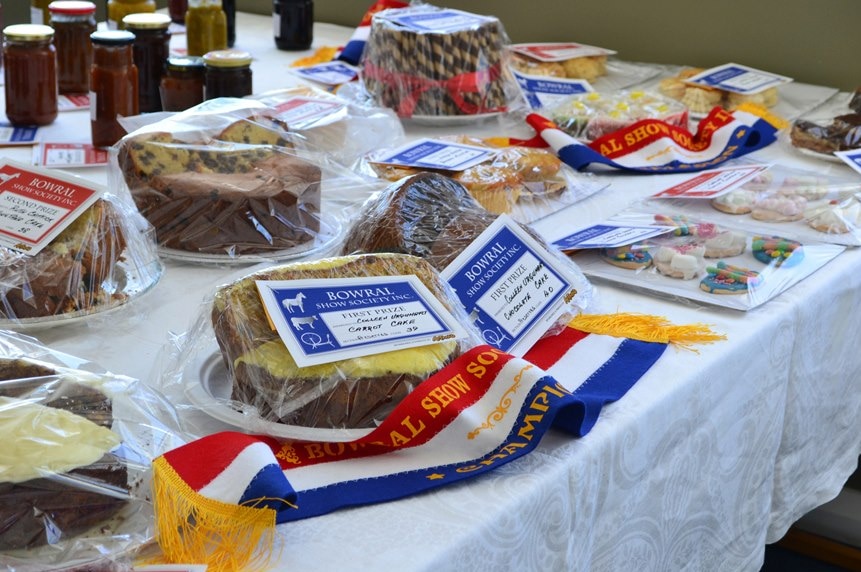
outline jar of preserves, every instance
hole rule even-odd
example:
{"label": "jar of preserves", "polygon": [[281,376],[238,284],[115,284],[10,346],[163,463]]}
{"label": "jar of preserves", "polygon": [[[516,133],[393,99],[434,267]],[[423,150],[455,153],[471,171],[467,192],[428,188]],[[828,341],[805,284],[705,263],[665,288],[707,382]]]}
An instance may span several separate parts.
{"label": "jar of preserves", "polygon": [[142,113],[161,111],[161,100],[159,90],[161,79],[164,74],[165,64],[168,57],[171,34],[168,29],[171,23],[171,19],[167,14],[157,13],[142,13],[125,16],[123,20],[126,30],[135,34],[135,40],[133,46],[133,58],[138,69],[139,87],[139,108]]}
{"label": "jar of preserves", "polygon": [[52,0],[31,0],[30,15],[30,22],[34,24],[40,24],[47,25],[50,17],[48,6]]}
{"label": "jar of preserves", "polygon": [[220,50],[207,53],[203,58],[206,67],[205,76],[205,99],[207,100],[219,97],[233,97],[240,98],[252,94],[252,72],[250,68],[252,57],[250,53],[238,50]]}
{"label": "jar of preserves", "polygon": [[156,5],[155,0],[108,0],[107,5],[107,27],[112,30],[120,30],[124,29],[123,18],[129,14],[140,13],[151,13],[156,11]]}
{"label": "jar of preserves", "polygon": [[56,63],[56,51],[52,43],[54,31],[50,26],[34,24],[19,24],[8,26],[3,30],[4,40],[3,46],[6,113],[8,119],[14,125],[48,125],[56,119],[58,112],[58,97]]}
{"label": "jar of preserves", "polygon": [[223,50],[227,48],[227,29],[226,16],[222,8],[222,0],[189,0],[185,18],[186,28],[187,54],[191,56],[202,56],[210,51]]}
{"label": "jar of preserves", "polygon": [[314,20],[313,9],[313,0],[273,0],[273,26],[275,43],[278,49],[285,50],[306,50],[311,47],[313,39],[313,24]]}
{"label": "jar of preserves", "polygon": [[131,116],[139,114],[138,99],[138,71],[133,60],[133,44],[135,37],[133,33],[126,31],[108,31],[96,31],[90,36],[93,47],[93,63],[91,77],[90,105],[92,144],[98,147],[108,147],[116,142],[126,133],[117,120],[117,116]]}
{"label": "jar of preserves", "polygon": [[57,53],[57,70],[59,94],[89,92],[90,70],[92,62],[92,48],[89,36],[97,29],[95,14],[96,6],[93,2],[73,0],[59,0],[50,3],[51,26],[55,29],[53,42]]}
{"label": "jar of preserves", "polygon": [[204,101],[204,86],[205,66],[201,57],[187,56],[174,56],[168,58],[166,65],[166,71],[161,81],[160,92],[163,111],[183,111]]}
{"label": "jar of preserves", "polygon": [[184,24],[185,20],[185,15],[187,8],[187,0],[168,0],[168,12],[172,21],[179,24]]}

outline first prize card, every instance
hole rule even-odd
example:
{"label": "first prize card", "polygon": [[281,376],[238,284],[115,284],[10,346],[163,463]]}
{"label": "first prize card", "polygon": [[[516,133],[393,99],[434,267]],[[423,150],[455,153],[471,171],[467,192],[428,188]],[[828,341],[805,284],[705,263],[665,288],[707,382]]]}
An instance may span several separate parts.
{"label": "first prize card", "polygon": [[573,233],[552,241],[552,244],[564,252],[586,249],[615,248],[629,245],[673,231],[674,227],[651,225],[626,225],[613,222],[604,222],[577,230]]}
{"label": "first prize card", "polygon": [[498,150],[482,147],[426,138],[412,142],[386,154],[373,159],[374,163],[443,170],[461,171],[490,159],[497,154]]}
{"label": "first prize card", "polygon": [[8,161],[0,166],[0,245],[4,246],[31,256],[37,254],[97,199],[104,190],[94,184],[83,179]]}
{"label": "first prize card", "polygon": [[522,356],[566,311],[566,304],[577,294],[559,258],[534,239],[507,215],[501,215],[441,273],[455,290],[471,321],[487,343],[506,352]]}
{"label": "first prize card", "polygon": [[437,343],[446,340],[463,338],[466,334],[462,326],[415,275],[274,281],[256,281],[257,286],[270,319],[298,366],[304,367]]}
{"label": "first prize card", "polygon": [[792,78],[752,68],[738,64],[731,63],[706,70],[685,80],[688,83],[706,86],[742,94],[755,94],[770,88],[792,82]]}

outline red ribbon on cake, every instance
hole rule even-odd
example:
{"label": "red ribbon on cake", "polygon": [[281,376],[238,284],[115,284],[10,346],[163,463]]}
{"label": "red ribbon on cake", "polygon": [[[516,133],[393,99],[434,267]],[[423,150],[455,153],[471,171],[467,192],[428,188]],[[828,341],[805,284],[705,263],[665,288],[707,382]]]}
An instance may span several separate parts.
{"label": "red ribbon on cake", "polygon": [[370,62],[365,62],[362,74],[366,77],[390,86],[394,85],[400,87],[405,93],[396,110],[398,115],[402,117],[411,117],[420,98],[426,91],[436,88],[444,90],[460,111],[467,115],[503,111],[504,107],[487,108],[467,102],[462,94],[480,93],[490,84],[498,79],[501,73],[501,67],[499,63],[486,69],[459,74],[445,80],[435,80],[416,76],[405,73],[386,70]]}

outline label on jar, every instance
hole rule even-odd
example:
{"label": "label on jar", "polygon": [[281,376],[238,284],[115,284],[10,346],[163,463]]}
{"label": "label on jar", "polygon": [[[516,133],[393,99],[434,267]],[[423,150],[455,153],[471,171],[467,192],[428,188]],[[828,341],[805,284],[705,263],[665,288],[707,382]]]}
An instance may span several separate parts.
{"label": "label on jar", "polygon": [[454,171],[461,171],[479,164],[490,159],[499,152],[495,149],[439,140],[425,138],[413,142],[374,158],[372,162],[380,164],[398,165],[408,167]]}
{"label": "label on jar", "polygon": [[272,281],[256,281],[257,286],[270,320],[298,366],[302,367],[428,345],[464,337],[465,333],[460,324],[415,275]]}
{"label": "label on jar", "polygon": [[89,91],[88,95],[90,114],[90,121],[97,121],[97,94],[93,91]]}
{"label": "label on jar", "polygon": [[532,237],[507,215],[501,215],[452,262],[441,273],[455,291],[471,322],[480,332],[485,342],[504,351],[521,356],[568,311],[567,304],[577,293],[557,254],[552,252]]}
{"label": "label on jar", "polygon": [[108,164],[108,149],[98,148],[89,143],[49,142],[41,142],[34,150],[34,164],[48,168],[57,168],[103,166]]}
{"label": "label on jar", "polygon": [[42,9],[31,5],[30,10],[30,22],[33,24],[40,24],[40,25],[45,23],[43,20],[44,13]]}
{"label": "label on jar", "polygon": [[91,182],[74,176],[49,171],[7,160],[0,165],[0,245],[31,256],[38,253],[83,212],[102,194],[103,189]]}

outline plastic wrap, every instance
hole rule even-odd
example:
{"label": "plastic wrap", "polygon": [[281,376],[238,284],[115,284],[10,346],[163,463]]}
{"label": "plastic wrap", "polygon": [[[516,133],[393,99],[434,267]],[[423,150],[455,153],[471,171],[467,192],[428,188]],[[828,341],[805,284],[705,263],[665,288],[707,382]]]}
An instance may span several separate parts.
{"label": "plastic wrap", "polygon": [[152,539],[152,510],[148,496],[150,462],[155,456],[182,444],[174,409],[163,397],[132,379],[106,372],[98,365],[45,348],[35,339],[0,330],[0,426],[6,442],[0,454],[0,563],[6,570],[31,571],[64,569],[125,570],[137,550]]}
{"label": "plastic wrap", "polygon": [[519,222],[527,223],[540,219],[603,190],[610,183],[590,174],[579,173],[561,161],[556,154],[547,149],[517,146],[497,147],[486,140],[467,136],[444,136],[436,139],[496,150],[495,154],[486,161],[460,171],[444,171],[378,163],[374,160],[389,154],[390,149],[381,149],[365,157],[357,166],[358,172],[378,177],[387,182],[398,181],[404,177],[424,171],[446,175],[462,184],[479,204],[492,214],[506,213]]}
{"label": "plastic wrap", "polygon": [[676,213],[670,210],[647,210],[645,206],[636,206],[622,212],[609,219],[612,223],[637,226],[656,225],[674,227],[672,232],[613,249],[590,249],[573,252],[572,256],[586,275],[611,281],[622,286],[645,290],[655,294],[745,311],[765,303],[816,271],[843,251],[845,247],[811,241],[800,241],[792,235],[780,235],[761,230],[714,223],[710,220]]}
{"label": "plastic wrap", "polygon": [[509,38],[498,18],[427,5],[385,10],[374,15],[363,56],[360,77],[365,89],[378,105],[394,109],[400,117],[443,123],[448,118],[475,118],[506,111],[510,103],[517,95],[517,87],[507,67]]}
{"label": "plastic wrap", "polygon": [[[0,246],[0,325],[34,328],[91,317],[96,314],[119,308],[152,288],[162,276],[163,267],[159,260],[152,227],[125,200],[110,192],[105,192],[39,252],[31,255]],[[81,186],[91,186],[81,179]]]}
{"label": "plastic wrap", "polygon": [[115,185],[127,187],[140,212],[155,228],[159,247],[165,256],[200,262],[245,262],[260,259],[283,260],[320,252],[333,244],[340,234],[340,211],[323,202],[323,187],[327,186],[346,194],[363,192],[367,182],[308,143],[301,135],[290,132],[274,110],[257,101],[223,98],[212,100],[171,117],[143,127],[124,137],[113,150],[111,158],[111,177]]}
{"label": "plastic wrap", "polygon": [[853,176],[831,175],[778,165],[774,165],[740,187],[711,199],[683,198],[650,200],[650,208],[665,209],[699,218],[704,218],[722,224],[755,228],[775,234],[788,234],[800,240],[857,246],[861,245],[861,180]]}
{"label": "plastic wrap", "polygon": [[840,161],[833,153],[861,148],[861,97],[857,91],[853,93],[842,92],[835,95],[816,109],[805,114],[793,122],[791,127],[782,139],[786,146],[808,156],[827,160]]}
{"label": "plastic wrap", "polygon": [[293,88],[267,92],[249,97],[265,104],[275,110],[277,119],[285,122],[291,132],[300,134],[308,142],[320,150],[330,154],[343,164],[351,165],[364,154],[383,146],[397,144],[404,139],[403,125],[391,109],[360,105],[314,87],[301,86]]}
{"label": "plastic wrap", "polygon": [[688,114],[685,106],[673,100],[651,92],[635,90],[631,91],[622,91],[610,93],[593,92],[571,96],[560,101],[545,111],[559,128],[574,137],[588,142],[628,126],[642,119],[658,119],[672,125],[686,129],[688,124]]}

